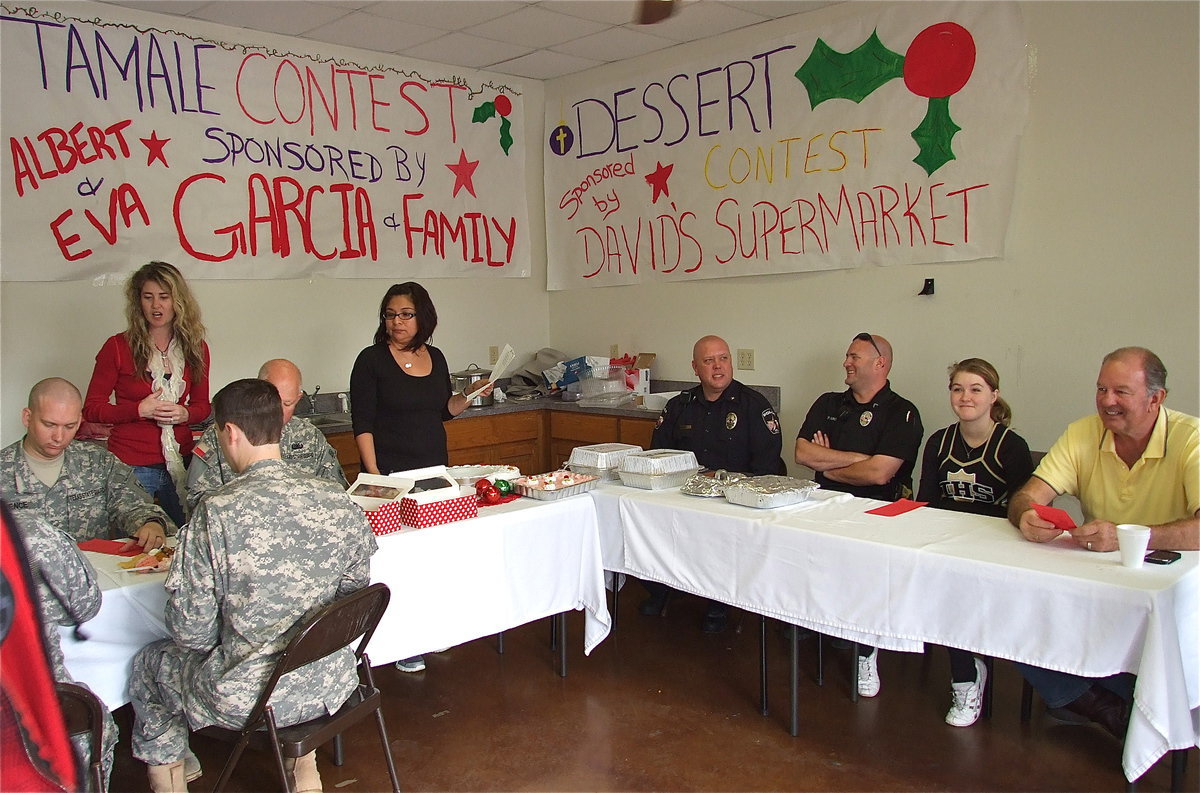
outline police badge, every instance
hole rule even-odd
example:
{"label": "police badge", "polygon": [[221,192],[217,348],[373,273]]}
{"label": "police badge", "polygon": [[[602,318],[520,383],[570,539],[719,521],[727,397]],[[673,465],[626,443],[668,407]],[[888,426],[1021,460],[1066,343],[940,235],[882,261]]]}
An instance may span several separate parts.
{"label": "police badge", "polygon": [[733,412],[728,412],[725,418],[725,426],[727,430],[733,430],[736,426],[738,422],[738,418],[737,414]]}
{"label": "police badge", "polygon": [[873,418],[873,413],[870,411],[864,411],[860,416],[859,422],[860,426],[864,427],[868,426],[871,422]]}

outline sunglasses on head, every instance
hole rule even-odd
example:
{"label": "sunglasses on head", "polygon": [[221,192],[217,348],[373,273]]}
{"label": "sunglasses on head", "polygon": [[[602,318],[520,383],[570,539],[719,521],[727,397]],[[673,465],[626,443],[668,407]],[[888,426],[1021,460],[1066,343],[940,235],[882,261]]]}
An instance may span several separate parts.
{"label": "sunglasses on head", "polygon": [[882,357],[882,353],[878,345],[870,333],[863,332],[858,334],[854,338],[854,340],[866,341],[872,345],[878,355]]}

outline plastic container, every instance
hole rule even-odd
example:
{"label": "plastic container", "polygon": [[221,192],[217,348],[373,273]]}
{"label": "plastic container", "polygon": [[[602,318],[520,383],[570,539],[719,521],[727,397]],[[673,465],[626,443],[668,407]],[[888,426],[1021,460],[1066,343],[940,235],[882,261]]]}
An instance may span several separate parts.
{"label": "plastic container", "polygon": [[627,393],[633,393],[626,384],[624,367],[617,365],[605,366],[591,367],[585,371],[580,380],[582,399],[586,399],[602,395]]}

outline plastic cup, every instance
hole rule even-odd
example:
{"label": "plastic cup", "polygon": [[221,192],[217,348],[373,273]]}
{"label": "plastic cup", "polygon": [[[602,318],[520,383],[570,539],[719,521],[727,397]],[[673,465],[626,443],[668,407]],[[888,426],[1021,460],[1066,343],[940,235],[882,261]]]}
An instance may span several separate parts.
{"label": "plastic cup", "polygon": [[1127,568],[1142,568],[1150,537],[1151,531],[1149,527],[1136,524],[1118,524],[1117,529],[1117,539],[1120,552],[1122,565]]}

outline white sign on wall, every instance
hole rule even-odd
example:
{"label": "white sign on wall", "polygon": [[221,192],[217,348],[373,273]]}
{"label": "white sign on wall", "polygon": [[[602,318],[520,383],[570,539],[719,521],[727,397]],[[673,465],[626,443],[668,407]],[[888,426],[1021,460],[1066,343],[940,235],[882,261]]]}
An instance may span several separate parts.
{"label": "white sign on wall", "polygon": [[760,26],[766,32],[761,43],[706,52],[702,57],[649,70],[632,79],[597,78],[548,84],[546,100],[545,169],[549,289],[559,289],[845,268],[874,264],[962,261],[1000,255],[1009,218],[1019,142],[1027,114],[1026,58],[1022,23],[1016,3],[931,3],[851,5],[838,20],[819,27],[805,15]]}
{"label": "white sign on wall", "polygon": [[373,53],[337,49],[338,57],[311,50],[316,44],[270,36],[271,45],[248,39],[248,32],[174,19],[168,27],[145,15],[109,18],[113,10],[91,3],[0,6],[1,114],[4,141],[2,271],[4,280],[68,280],[129,271],[151,259],[163,259],[180,266],[189,278],[282,278],[324,273],[332,276],[383,278],[528,276],[531,271],[525,176],[522,88],[517,81],[496,82],[469,70],[406,62]]}

